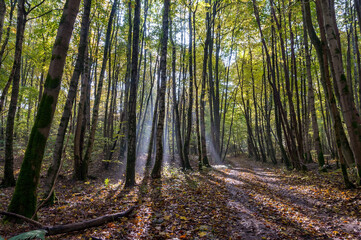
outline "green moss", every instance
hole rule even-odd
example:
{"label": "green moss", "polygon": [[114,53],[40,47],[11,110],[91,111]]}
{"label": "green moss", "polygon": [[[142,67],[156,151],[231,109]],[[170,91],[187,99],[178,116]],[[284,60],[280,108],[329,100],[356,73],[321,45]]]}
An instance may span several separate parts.
{"label": "green moss", "polygon": [[341,74],[341,82],[344,82],[344,84],[347,80],[345,74]]}
{"label": "green moss", "polygon": [[53,89],[59,86],[60,82],[60,78],[52,78],[48,73],[44,86],[45,88],[49,88]]}
{"label": "green moss", "polygon": [[53,97],[48,95],[45,93],[42,98],[38,111],[37,118],[36,126],[39,128],[43,128],[47,126],[51,123],[52,118],[51,117],[52,109],[52,105],[54,101],[54,99]]}
{"label": "green moss", "polygon": [[358,127],[358,125],[357,121],[352,121],[351,125],[352,123],[352,128],[355,129],[359,128]]}
{"label": "green moss", "polygon": [[349,92],[348,86],[346,85],[342,90],[342,91],[344,94],[348,94]]}
{"label": "green moss", "polygon": [[361,183],[361,165],[359,164],[357,164],[357,185],[359,185],[360,187]]}
{"label": "green moss", "polygon": [[36,191],[39,179],[40,173],[41,164],[44,151],[45,150],[39,151],[39,149],[44,149],[46,142],[46,138],[40,133],[35,126],[32,130],[27,148],[21,168],[19,176],[12,199],[7,211],[22,215],[31,218],[34,213],[36,209],[37,199],[37,193]]}
{"label": "green moss", "polygon": [[61,59],[61,56],[59,55],[53,54],[51,58],[51,60],[60,59]]}
{"label": "green moss", "polygon": [[322,151],[320,151],[318,155],[318,163],[320,167],[324,166],[325,162],[324,156]]}

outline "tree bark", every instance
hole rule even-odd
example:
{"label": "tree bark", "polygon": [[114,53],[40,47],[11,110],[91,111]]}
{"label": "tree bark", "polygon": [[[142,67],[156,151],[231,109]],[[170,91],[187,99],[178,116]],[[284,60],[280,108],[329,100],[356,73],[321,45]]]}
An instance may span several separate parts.
{"label": "tree bark", "polygon": [[161,178],[161,172],[163,161],[163,134],[165,114],[165,98],[167,82],[167,55],[168,39],[169,17],[169,10],[170,0],[164,0],[163,15],[162,35],[161,42],[161,55],[160,62],[161,80],[158,96],[159,111],[158,118],[156,137],[156,150],[155,163],[151,175],[153,179],[157,178]]}
{"label": "tree bark", "polygon": [[339,94],[337,95],[341,106],[341,110],[346,124],[350,139],[351,150],[353,151],[356,163],[358,176],[358,183],[361,183],[361,119],[357,110],[353,99],[351,90],[344,72],[341,48],[339,32],[336,22],[334,5],[333,1],[329,2],[328,0],[317,0],[321,3],[321,8],[317,10],[322,10],[323,26],[325,28],[327,44],[329,49],[329,55],[328,55],[331,66],[333,76],[335,80],[336,87]]}
{"label": "tree bark", "polygon": [[14,153],[13,152],[14,127],[16,110],[17,110],[19,92],[20,84],[20,76],[21,64],[22,50],[25,28],[26,23],[25,0],[18,0],[17,22],[16,39],[14,60],[10,76],[8,82],[12,83],[12,91],[10,104],[7,119],[6,131],[5,146],[5,155],[4,178],[1,184],[6,187],[15,186],[15,180],[13,172]]}
{"label": "tree bark", "polygon": [[324,157],[322,149],[321,140],[319,134],[319,130],[317,121],[317,117],[315,108],[314,91],[315,91],[313,87],[311,71],[311,60],[308,43],[308,38],[306,30],[306,24],[305,15],[304,18],[304,26],[305,30],[304,35],[304,40],[306,59],[306,71],[308,86],[308,103],[309,111],[307,111],[311,113],[312,124],[313,134],[314,146],[316,150],[318,163],[321,168],[325,163]]}
{"label": "tree bark", "polygon": [[[53,194],[51,190],[56,181],[57,176],[60,169],[62,159],[62,155],[64,144],[64,140],[65,136],[68,126],[71,115],[74,100],[76,96],[78,85],[79,78],[84,68],[85,54],[87,46],[90,18],[91,0],[84,0],[84,10],[82,18],[81,26],[80,39],[78,50],[78,54],[75,66],[72,77],[70,81],[70,85],[60,124],[59,124],[57,136],[54,148],[53,157],[51,165],[48,170],[46,180],[45,178],[44,193],[44,198],[48,198],[48,195]],[[53,198],[49,198],[51,199],[50,203],[52,203]]]}
{"label": "tree bark", "polygon": [[37,197],[37,187],[40,175],[40,171],[45,149],[56,107],[67,53],[74,24],[79,8],[80,0],[67,0],[64,6],[63,12],[53,48],[51,60],[44,88],[44,92],[35,120],[28,143],[16,186],[9,206],[8,211],[28,217],[32,217],[36,209]]}
{"label": "tree bark", "polygon": [[127,131],[128,141],[127,162],[126,171],[126,178],[125,187],[128,188],[135,186],[135,174],[136,152],[136,103],[137,99],[138,77],[138,66],[139,44],[139,40],[140,16],[141,4],[140,0],[135,0],[134,16],[133,35],[132,59],[131,72],[131,77],[129,97],[128,110],[128,127]]}
{"label": "tree bark", "polygon": [[97,128],[97,124],[99,116],[99,110],[102,92],[103,83],[106,69],[107,65],[107,61],[109,56],[110,40],[112,29],[113,20],[116,13],[117,5],[119,0],[114,0],[108,22],[105,43],[101,70],[98,82],[98,88],[93,108],[93,114],[91,127],[86,149],[83,161],[79,165],[75,164],[75,168],[74,175],[75,179],[80,180],[86,180],[88,173],[88,167],[90,160],[94,142],[95,140],[95,133]]}
{"label": "tree bark", "polygon": [[[210,30],[210,16],[209,9],[207,9],[206,18],[206,30],[207,28],[206,38],[204,46],[203,66],[202,77],[202,82],[200,100],[200,119],[201,139],[201,143],[202,149],[201,147],[202,155],[202,165],[207,166],[205,167],[210,167],[210,166],[207,155],[206,139],[205,122],[205,93],[206,89],[207,73],[207,64],[208,56],[209,44],[211,35]],[[206,3],[210,3],[208,2],[210,1],[206,0]]]}

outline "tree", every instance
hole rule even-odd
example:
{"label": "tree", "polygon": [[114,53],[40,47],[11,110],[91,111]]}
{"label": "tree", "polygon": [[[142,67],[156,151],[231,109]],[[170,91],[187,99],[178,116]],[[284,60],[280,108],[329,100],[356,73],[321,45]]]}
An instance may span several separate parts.
{"label": "tree", "polygon": [[7,118],[5,146],[5,160],[4,177],[2,185],[7,187],[11,186],[15,186],[15,179],[13,173],[13,164],[14,158],[13,147],[14,129],[14,125],[15,117],[18,101],[19,92],[20,76],[20,68],[22,53],[22,49],[25,29],[26,19],[25,0],[18,0],[17,23],[17,29],[14,61],[10,76],[8,82],[11,83],[12,81],[12,91],[10,104]]}
{"label": "tree", "polygon": [[75,20],[79,9],[80,0],[67,0],[64,7],[53,49],[52,56],[47,76],[44,87],[44,91],[30,136],[21,168],[12,199],[8,207],[8,212],[16,213],[31,218],[35,212],[37,201],[37,187],[39,180],[42,161],[46,144],[57,103],[63,71]]}
{"label": "tree", "polygon": [[161,80],[160,87],[158,90],[158,98],[159,110],[157,127],[156,136],[156,150],[155,163],[151,174],[152,178],[161,178],[161,173],[163,158],[163,134],[165,114],[165,98],[167,82],[167,55],[168,39],[169,17],[169,10],[170,0],[164,0],[163,15],[162,35],[161,42],[161,49],[160,68]]}
{"label": "tree", "polygon": [[[79,78],[84,69],[84,65],[86,53],[88,38],[90,20],[91,0],[84,0],[84,10],[82,18],[81,27],[80,40],[78,50],[78,54],[75,66],[72,77],[70,83],[70,87],[68,91],[67,99],[65,104],[62,117],[59,125],[57,137],[53,155],[53,160],[51,165],[48,170],[47,175],[44,194],[44,198],[47,198],[50,194],[54,196],[52,189],[57,177],[59,171],[61,166],[62,157],[64,142],[65,134],[67,129],[71,114],[73,103],[76,96]],[[53,198],[50,198],[52,203]]]}
{"label": "tree", "polygon": [[138,82],[138,66],[139,44],[140,15],[141,4],[140,0],[136,0],[135,3],[134,13],[133,28],[133,41],[132,54],[131,77],[128,108],[128,127],[127,134],[128,144],[127,159],[126,174],[126,178],[125,187],[133,187],[135,184],[135,173],[136,151],[136,128],[136,105]]}

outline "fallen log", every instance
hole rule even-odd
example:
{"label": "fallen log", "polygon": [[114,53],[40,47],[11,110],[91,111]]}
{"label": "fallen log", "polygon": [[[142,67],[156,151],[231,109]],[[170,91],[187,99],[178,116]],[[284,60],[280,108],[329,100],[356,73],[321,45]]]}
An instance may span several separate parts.
{"label": "fallen log", "polygon": [[40,230],[45,230],[47,236],[61,234],[70,232],[83,230],[88,228],[100,226],[109,222],[111,222],[123,217],[127,216],[134,210],[135,206],[133,206],[128,209],[128,210],[118,213],[105,215],[94,219],[88,220],[81,222],[62,225],[49,226],[45,226],[38,222],[23,216],[14,213],[8,212],[0,211],[0,215],[3,215],[18,218],[22,220],[31,224],[36,227]]}
{"label": "fallen log", "polygon": [[112,214],[110,214],[93,219],[84,221],[82,222],[63,225],[58,225],[50,227],[48,227],[42,228],[47,231],[47,236],[61,234],[76,231],[83,230],[88,228],[95,227],[102,225],[106,223],[114,221],[122,217],[127,216],[133,211],[135,207],[134,206],[123,212]]}

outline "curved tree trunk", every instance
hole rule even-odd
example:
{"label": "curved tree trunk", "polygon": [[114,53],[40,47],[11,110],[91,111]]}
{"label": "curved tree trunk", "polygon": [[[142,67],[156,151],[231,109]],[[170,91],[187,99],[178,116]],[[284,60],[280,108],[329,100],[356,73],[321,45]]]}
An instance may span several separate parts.
{"label": "curved tree trunk", "polygon": [[67,0],[64,6],[63,12],[53,48],[51,60],[46,81],[44,87],[44,91],[30,136],[16,186],[9,206],[8,211],[28,217],[32,217],[36,209],[37,197],[37,187],[40,175],[40,171],[45,149],[58,99],[65,62],[70,40],[72,33],[75,20],[79,10],[80,0]]}
{"label": "curved tree trunk", "polygon": [[[64,140],[68,125],[71,115],[74,99],[75,99],[78,86],[79,78],[84,68],[85,53],[86,51],[88,38],[90,18],[91,0],[84,0],[84,12],[82,18],[80,37],[80,40],[78,50],[78,54],[73,74],[71,79],[67,97],[63,112],[62,117],[59,124],[57,136],[54,148],[53,157],[51,165],[48,170],[44,188],[44,198],[48,198],[49,194],[54,195],[52,190],[56,180],[61,165],[63,148],[64,144]],[[53,198],[49,198],[51,203],[53,202]]]}

